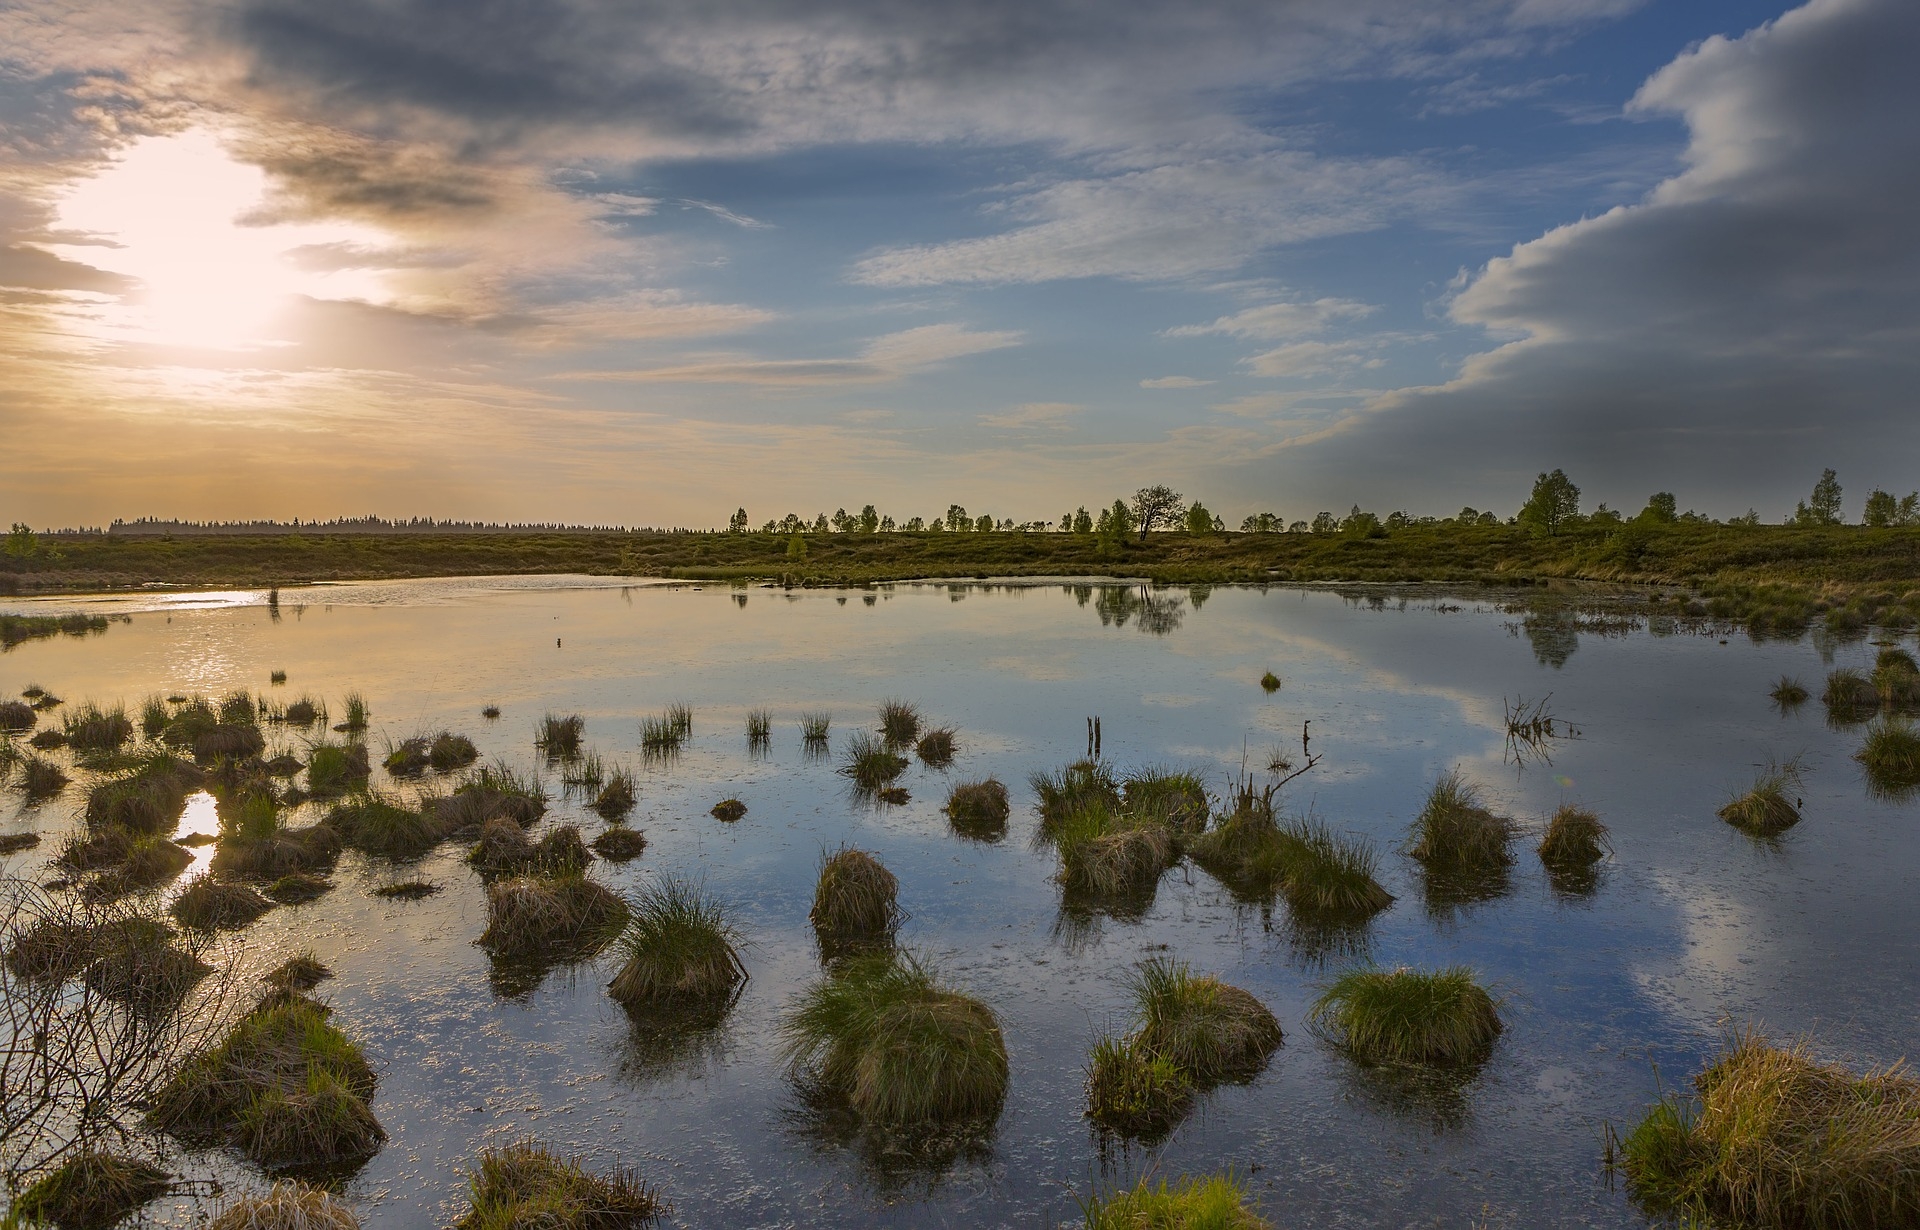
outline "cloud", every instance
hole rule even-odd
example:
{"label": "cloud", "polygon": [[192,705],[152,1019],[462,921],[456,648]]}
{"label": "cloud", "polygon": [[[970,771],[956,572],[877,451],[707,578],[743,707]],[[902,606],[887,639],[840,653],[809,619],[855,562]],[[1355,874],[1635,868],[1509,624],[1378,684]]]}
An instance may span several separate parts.
{"label": "cloud", "polygon": [[571,380],[603,380],[648,383],[741,384],[783,387],[861,385],[893,382],[959,358],[1019,345],[1022,335],[1015,331],[973,331],[954,323],[918,327],[872,339],[857,358],[770,360],[730,357],[677,365],[625,371],[578,371],[565,374]]}
{"label": "cloud", "polygon": [[1175,375],[1162,377],[1144,379],[1139,382],[1139,388],[1155,390],[1172,390],[1205,387],[1216,383],[1215,381],[1184,376]]}
{"label": "cloud", "polygon": [[1074,403],[1026,403],[1004,412],[979,416],[981,425],[1006,429],[1064,429],[1069,425],[1067,420],[1084,411],[1085,407]]}
{"label": "cloud", "polygon": [[1280,302],[1259,305],[1229,316],[1223,316],[1208,324],[1180,326],[1165,331],[1168,337],[1192,337],[1219,335],[1259,341],[1276,341],[1319,332],[1335,323],[1362,319],[1378,310],[1371,305],[1347,299],[1322,298],[1311,302]]}
{"label": "cloud", "polygon": [[1446,386],[1383,396],[1368,420],[1315,460],[1335,472],[1365,456],[1375,485],[1411,484],[1459,498],[1475,493],[1433,475],[1502,473],[1517,485],[1535,469],[1564,464],[1587,481],[1590,496],[1625,504],[1665,486],[1698,506],[1742,512],[1760,485],[1784,508],[1828,464],[1872,482],[1913,484],[1899,461],[1920,449],[1913,390],[1920,381],[1920,237],[1910,204],[1920,197],[1920,79],[1911,72],[1910,49],[1920,45],[1920,7],[1902,0],[1816,0],[1738,38],[1712,37],[1648,79],[1630,107],[1637,116],[1679,115],[1688,127],[1685,168],[1639,202],[1553,230],[1494,261],[1451,303],[1452,318],[1516,340],[1472,358]]}

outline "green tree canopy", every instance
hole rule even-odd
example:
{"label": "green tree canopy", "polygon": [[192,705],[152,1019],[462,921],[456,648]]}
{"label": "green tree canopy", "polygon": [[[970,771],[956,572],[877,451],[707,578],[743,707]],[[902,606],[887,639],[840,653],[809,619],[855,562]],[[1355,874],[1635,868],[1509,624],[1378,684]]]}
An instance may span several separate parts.
{"label": "green tree canopy", "polygon": [[1550,536],[1557,535],[1570,519],[1578,515],[1580,490],[1559,468],[1539,475],[1528,500],[1519,513],[1520,522]]}

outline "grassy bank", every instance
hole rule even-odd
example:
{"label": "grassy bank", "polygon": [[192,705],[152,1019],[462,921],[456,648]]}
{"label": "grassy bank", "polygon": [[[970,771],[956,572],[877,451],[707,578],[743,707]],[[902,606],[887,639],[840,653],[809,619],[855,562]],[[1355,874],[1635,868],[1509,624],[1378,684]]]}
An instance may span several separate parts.
{"label": "grassy bank", "polygon": [[1805,620],[1872,590],[1896,600],[1920,580],[1920,530],[1627,524],[1584,526],[1550,538],[1516,526],[1415,526],[1374,534],[1156,534],[1146,542],[1108,543],[1093,535],[1050,533],[809,533],[804,556],[790,551],[790,537],[765,534],[589,532],[464,535],[66,536],[34,554],[0,560],[0,593],[74,592],[166,584],[193,586],[268,586],[310,581],[427,576],[559,572],[721,581],[769,579],[829,585],[954,576],[1068,575],[1134,577],[1175,584],[1247,582],[1436,582],[1501,585],[1568,580],[1689,587],[1730,617],[1765,608],[1772,620]]}

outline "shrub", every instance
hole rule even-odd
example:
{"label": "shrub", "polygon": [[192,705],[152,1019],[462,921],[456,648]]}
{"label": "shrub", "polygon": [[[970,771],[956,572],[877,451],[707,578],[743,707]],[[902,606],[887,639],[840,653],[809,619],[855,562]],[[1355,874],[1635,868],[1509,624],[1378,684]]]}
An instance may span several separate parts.
{"label": "shrub", "polygon": [[900,915],[897,899],[898,879],[869,853],[845,847],[823,858],[809,919],[824,953],[830,956],[864,949],[890,947]]}
{"label": "shrub", "polygon": [[540,1144],[524,1142],[482,1152],[479,1167],[469,1175],[470,1209],[454,1222],[455,1230],[629,1230],[654,1225],[668,1207],[633,1171],[617,1170],[606,1176],[585,1171],[578,1159],[557,1157]]}
{"label": "shrub", "polygon": [[1663,1099],[1621,1144],[1630,1194],[1656,1216],[1776,1230],[1880,1230],[1912,1225],[1920,1205],[1920,1085],[1898,1065],[1861,1074],[1814,1060],[1806,1043],[1779,1049],[1755,1033],[1735,1034],[1724,1053],[1694,1079],[1697,1102]]}
{"label": "shrub", "polygon": [[867,1124],[893,1127],[997,1118],[1005,1093],[1009,1066],[998,1020],[986,1004],[941,986],[932,968],[910,955],[891,953],[853,957],[806,991],[781,1026],[789,1069],[821,1095],[841,1099]]}
{"label": "shrub", "polygon": [[1258,1073],[1283,1039],[1281,1027],[1270,1011],[1245,990],[1225,984],[1211,975],[1193,975],[1184,963],[1158,957],[1140,964],[1128,982],[1136,1002],[1136,1043],[1148,1053],[1168,1059],[1197,1086],[1203,1087],[1229,1080],[1244,1079]]}
{"label": "shrub", "polygon": [[1784,765],[1768,764],[1748,791],[1733,798],[1717,811],[1720,818],[1756,838],[1769,838],[1779,835],[1800,821],[1798,790],[1800,783],[1800,772],[1797,765],[1791,762]]}
{"label": "shrub", "polygon": [[141,1159],[90,1150],[76,1154],[29,1185],[14,1198],[11,1218],[23,1225],[52,1224],[64,1230],[106,1230],[169,1190],[172,1177],[165,1171]]}
{"label": "shrub", "polygon": [[616,825],[608,828],[598,835],[591,844],[593,850],[603,858],[613,862],[626,862],[638,857],[643,853],[647,843],[644,835],[638,830]]}
{"label": "shrub", "polygon": [[360,1230],[360,1221],[348,1205],[334,1199],[326,1190],[284,1179],[275,1183],[267,1195],[244,1197],[214,1214],[207,1230]]}
{"label": "shrub", "polygon": [[1010,813],[1008,793],[1004,784],[992,777],[982,781],[961,783],[952,786],[943,809],[953,830],[962,836],[985,841],[998,841],[1004,837]]}
{"label": "shrub", "polygon": [[915,746],[918,757],[929,766],[943,767],[951,763],[956,754],[956,733],[951,727],[938,727],[921,734]]}
{"label": "shrub", "polygon": [[363,1161],[377,1150],[387,1136],[366,1105],[377,1081],[360,1048],[328,1020],[329,1009],[297,995],[272,997],[239,1022],[221,1043],[189,1061],[157,1094],[148,1114],[151,1125],[192,1145],[222,1141],[240,1148],[255,1160],[270,1166],[320,1166]]}
{"label": "shrub", "polygon": [[1311,1013],[1316,1027],[1353,1058],[1372,1064],[1473,1064],[1484,1060],[1503,1027],[1495,1000],[1475,981],[1473,972],[1464,966],[1429,972],[1403,968],[1393,970],[1355,969],[1336,979],[1317,999]]}
{"label": "shrub", "polygon": [[1187,1074],[1170,1058],[1149,1051],[1131,1037],[1104,1036],[1097,1040],[1091,1052],[1086,1076],[1087,1116],[1100,1127],[1120,1135],[1152,1141],[1165,1136],[1189,1112],[1195,1089]]}
{"label": "shrub", "polygon": [[748,809],[743,802],[735,798],[729,798],[722,801],[710,809],[710,814],[723,822],[734,822],[744,817]]}
{"label": "shrub", "polygon": [[868,791],[882,790],[906,769],[908,761],[888,749],[887,745],[863,731],[857,731],[850,739],[847,746],[846,761],[838,771],[852,780],[857,788]]}
{"label": "shrub", "polygon": [[739,955],[740,937],[721,904],[696,884],[666,875],[630,899],[628,922],[617,943],[625,961],[609,985],[609,995],[629,1010],[703,1014],[725,1010],[748,975]]}
{"label": "shrub", "polygon": [[905,747],[913,745],[919,733],[923,720],[917,708],[909,702],[893,699],[882,701],[879,713],[881,734],[886,743],[893,747]]}
{"label": "shrub", "polygon": [[628,920],[628,907],[620,897],[578,873],[552,876],[521,876],[497,881],[487,888],[488,925],[479,942],[497,957],[541,962],[570,963],[592,957],[620,934]]}
{"label": "shrub", "polygon": [[184,925],[201,930],[239,929],[245,927],[273,907],[273,903],[252,888],[245,885],[218,881],[207,874],[194,879],[172,904],[169,912]]}
{"label": "shrub", "polygon": [[1083,1205],[1086,1230],[1271,1230],[1271,1225],[1248,1208],[1245,1187],[1233,1177],[1213,1176],[1204,1178],[1183,1177],[1172,1183],[1142,1178],[1134,1188],[1087,1200]]}

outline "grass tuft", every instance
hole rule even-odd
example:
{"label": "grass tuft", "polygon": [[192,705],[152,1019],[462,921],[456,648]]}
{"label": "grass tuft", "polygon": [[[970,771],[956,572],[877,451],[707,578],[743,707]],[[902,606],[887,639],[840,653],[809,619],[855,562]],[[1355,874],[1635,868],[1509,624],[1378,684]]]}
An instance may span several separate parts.
{"label": "grass tuft", "polygon": [[1137,815],[1154,817],[1181,834],[1196,834],[1205,830],[1210,816],[1210,807],[1204,783],[1193,773],[1151,768],[1129,776],[1122,784],[1122,795],[1126,807]]}
{"label": "grass tuft", "polygon": [[311,951],[305,951],[292,957],[262,976],[262,981],[272,988],[297,993],[304,993],[311,990],[321,982],[333,976],[331,969],[317,958]]}
{"label": "grass tuft", "polygon": [[72,1157],[34,1181],[14,1197],[9,1223],[29,1226],[51,1224],[63,1230],[106,1230],[171,1189],[171,1175],[145,1160],[88,1149]]}
{"label": "grass tuft", "polygon": [[487,893],[488,925],[479,943],[499,958],[547,963],[571,963],[591,958],[619,935],[629,919],[627,904],[617,895],[579,873],[550,876],[520,876],[493,882]]}
{"label": "grass tuft", "polygon": [[346,845],[364,853],[395,860],[418,859],[447,837],[451,829],[441,817],[405,807],[392,797],[370,791],[333,806],[323,823],[338,833]]}
{"label": "grass tuft", "polygon": [[1860,1074],[1815,1060],[1805,1042],[1779,1049],[1754,1032],[1733,1035],[1725,1052],[1694,1079],[1697,1101],[1663,1098],[1620,1144],[1630,1194],[1650,1213],[1692,1224],[1732,1225],[1771,1230],[1872,1230],[1912,1225],[1920,1205],[1920,1084],[1899,1065]]}
{"label": "grass tuft", "polygon": [[1054,773],[1036,772],[1029,779],[1042,819],[1043,831],[1050,835],[1053,829],[1069,815],[1093,803],[1117,810],[1121,803],[1120,788],[1104,765],[1090,760],[1082,760]]}
{"label": "grass tuft", "polygon": [[808,744],[823,744],[828,740],[831,724],[831,714],[823,712],[803,713],[800,720],[803,741]]}
{"label": "grass tuft", "polygon": [[1920,733],[1911,722],[1903,718],[1886,717],[1869,727],[1864,742],[1853,757],[1863,765],[1870,785],[1881,795],[1902,796],[1920,788]]}
{"label": "grass tuft", "polygon": [[485,720],[492,721],[499,719],[502,712],[500,706],[490,704],[483,707],[481,711],[481,715]]}
{"label": "grass tuft", "polygon": [[1171,1183],[1143,1178],[1131,1189],[1089,1199],[1083,1203],[1086,1230],[1271,1230],[1270,1224],[1250,1209],[1244,1184],[1229,1176],[1211,1176],[1202,1178],[1183,1177]]}
{"label": "grass tuft", "polygon": [[1785,832],[1800,821],[1800,770],[1795,762],[1782,765],[1769,762],[1748,791],[1736,796],[1717,811],[1720,818],[1756,838],[1770,838]]}
{"label": "grass tuft", "polygon": [[577,825],[560,825],[552,828],[537,842],[530,840],[522,827],[510,819],[497,817],[483,823],[478,839],[467,855],[467,861],[486,879],[515,875],[539,874],[558,875],[582,872],[592,860]]}
{"label": "grass tuft", "polygon": [[29,730],[37,723],[38,715],[31,706],[21,701],[7,700],[0,702],[0,732],[9,733],[17,733]]}
{"label": "grass tuft", "polygon": [[122,705],[102,710],[89,701],[63,717],[63,731],[70,746],[79,751],[116,751],[132,738],[135,728]]}
{"label": "grass tuft", "polygon": [[1852,670],[1838,669],[1829,674],[1821,697],[1830,721],[1837,724],[1864,722],[1880,709],[1881,695],[1873,680]]}
{"label": "grass tuft", "polygon": [[307,769],[307,792],[315,798],[334,798],[364,787],[371,772],[367,750],[362,743],[341,744],[319,743],[310,748]]}
{"label": "grass tuft", "polygon": [[1152,1142],[1164,1137],[1182,1120],[1192,1105],[1195,1091],[1191,1078],[1170,1058],[1147,1050],[1135,1037],[1099,1037],[1091,1052],[1086,1074],[1087,1117],[1101,1128],[1120,1135]]}
{"label": "grass tuft", "polygon": [[1270,694],[1279,690],[1282,685],[1282,679],[1270,670],[1267,670],[1260,680],[1260,685],[1264,692]]}
{"label": "grass tuft", "polygon": [[364,695],[356,691],[347,693],[343,698],[344,717],[342,722],[333,727],[336,732],[353,733],[366,730],[370,721],[370,709]]}
{"label": "grass tuft", "polygon": [[736,798],[728,798],[714,805],[709,811],[712,816],[724,822],[735,822],[744,817],[748,809],[742,801]]}
{"label": "grass tuft", "polygon": [[610,773],[589,808],[608,821],[617,821],[631,812],[637,803],[637,792],[635,780],[631,771],[623,767],[616,767]]}
{"label": "grass tuft", "polygon": [[585,720],[582,715],[560,715],[546,713],[536,728],[535,745],[549,759],[565,759],[578,755],[584,734]]}
{"label": "grass tuft", "polygon": [[628,922],[617,943],[624,960],[608,988],[611,996],[631,1012],[688,1013],[703,1017],[724,1011],[748,976],[739,955],[741,939],[721,903],[698,884],[666,875],[630,898]]}
{"label": "grass tuft", "polygon": [[591,844],[592,849],[603,858],[611,862],[626,862],[638,857],[644,852],[647,842],[645,836],[638,830],[615,824],[598,835]]}
{"label": "grass tuft", "polygon": [[657,717],[643,717],[640,722],[640,734],[642,749],[656,754],[678,752],[687,735],[669,711]]}
{"label": "grass tuft", "polygon": [[1572,804],[1563,804],[1554,813],[1537,851],[1555,888],[1563,892],[1587,892],[1597,883],[1596,865],[1611,851],[1607,828],[1593,812]]}
{"label": "grass tuft", "polygon": [[1423,808],[1414,821],[1406,853],[1432,870],[1468,872],[1506,868],[1513,861],[1509,845],[1516,833],[1516,825],[1508,818],[1497,816],[1484,806],[1480,789],[1456,769],[1442,776],[1431,790]]}
{"label": "grass tuft", "polygon": [[1316,1028],[1354,1059],[1371,1064],[1455,1065],[1483,1062],[1503,1028],[1495,999],[1475,981],[1472,971],[1464,966],[1431,972],[1400,968],[1394,970],[1354,969],[1340,976],[1317,999],[1311,1012]]}
{"label": "grass tuft", "polygon": [[764,709],[753,709],[746,714],[745,723],[746,734],[750,744],[763,744],[769,741],[771,736],[772,720],[771,711]]}
{"label": "grass tuft", "polygon": [[173,916],[186,926],[199,930],[235,930],[244,928],[272,908],[274,904],[250,886],[216,880],[207,874],[194,879],[169,908]]}
{"label": "grass tuft", "polygon": [[920,735],[915,745],[916,754],[923,763],[938,768],[948,766],[957,754],[956,733],[951,727],[938,727],[926,731]]}
{"label": "grass tuft", "polygon": [[823,857],[809,918],[823,953],[831,958],[854,952],[890,948],[900,917],[897,878],[871,854],[844,846],[834,853]]}
{"label": "grass tuft", "polygon": [[294,872],[280,877],[263,890],[265,896],[282,905],[295,905],[309,902],[316,899],[332,889],[332,883],[321,876],[300,872]]}
{"label": "grass tuft", "polygon": [[1271,1012],[1248,992],[1224,983],[1210,975],[1194,975],[1183,962],[1157,958],[1141,963],[1128,981],[1136,1002],[1136,1043],[1149,1054],[1166,1058],[1197,1086],[1205,1087],[1225,1081],[1246,1079],[1258,1073],[1283,1039],[1281,1027]]}
{"label": "grass tuft", "polygon": [[881,735],[887,744],[896,748],[910,747],[914,744],[920,732],[923,719],[917,707],[909,702],[895,699],[889,699],[882,702],[879,713]]}
{"label": "grass tuft", "polygon": [[562,1158],[531,1141],[483,1151],[478,1168],[469,1175],[470,1208],[454,1222],[454,1230],[633,1230],[654,1225],[669,1208],[634,1172],[619,1170],[603,1175],[586,1171],[578,1158]]}
{"label": "grass tuft", "polygon": [[997,1016],[984,1003],[942,986],[932,968],[915,957],[897,952],[862,956],[837,964],[825,978],[806,990],[781,1025],[785,1055],[791,1071],[817,1094],[841,1100],[867,1124],[884,1128],[997,1118],[1005,1093],[1009,1066]]}
{"label": "grass tuft", "polygon": [[885,788],[907,768],[907,762],[905,758],[894,753],[887,744],[864,731],[856,731],[848,741],[845,761],[838,772],[852,780],[857,788],[867,791],[877,791]]}
{"label": "grass tuft", "polygon": [[383,898],[405,900],[417,900],[436,895],[445,890],[440,885],[420,880],[412,880],[381,885],[372,890],[374,896]]}
{"label": "grass tuft", "polygon": [[325,1190],[292,1180],[283,1180],[275,1183],[267,1195],[245,1197],[226,1206],[212,1217],[206,1230],[360,1230],[359,1219],[349,1206],[335,1198]]}
{"label": "grass tuft", "polygon": [[27,753],[19,759],[18,775],[21,789],[29,800],[39,800],[49,798],[57,794],[69,784],[70,779],[58,765],[42,757]]}
{"label": "grass tuft", "polygon": [[958,783],[950,790],[944,810],[955,833],[975,840],[995,842],[1004,838],[1010,811],[1007,787],[996,779],[989,778],[982,781]]}
{"label": "grass tuft", "polygon": [[1059,825],[1054,836],[1060,864],[1055,877],[1070,897],[1083,904],[1106,906],[1150,900],[1162,874],[1172,865],[1177,853],[1172,833],[1165,825],[1098,805],[1082,808]]}

